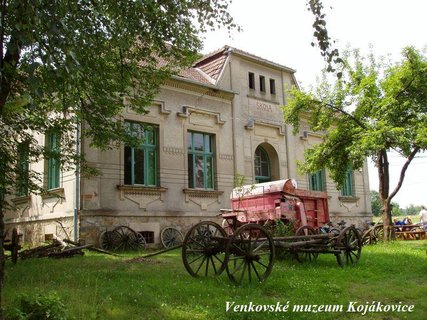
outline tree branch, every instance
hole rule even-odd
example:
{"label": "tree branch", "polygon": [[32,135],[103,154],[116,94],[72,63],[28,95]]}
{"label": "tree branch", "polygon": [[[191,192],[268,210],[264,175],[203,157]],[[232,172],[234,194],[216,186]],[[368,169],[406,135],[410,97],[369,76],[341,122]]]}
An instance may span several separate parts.
{"label": "tree branch", "polygon": [[390,201],[396,195],[400,189],[403,183],[405,177],[406,171],[411,162],[414,158],[416,154],[420,151],[420,147],[416,146],[414,149],[408,157],[405,163],[402,168],[397,186],[396,187],[388,197]]}
{"label": "tree branch", "polygon": [[324,105],[324,106],[333,110],[349,118],[354,122],[360,127],[363,129],[367,129],[366,125],[362,122],[360,121],[351,114],[344,110],[329,103],[314,100],[312,101],[320,105]]}

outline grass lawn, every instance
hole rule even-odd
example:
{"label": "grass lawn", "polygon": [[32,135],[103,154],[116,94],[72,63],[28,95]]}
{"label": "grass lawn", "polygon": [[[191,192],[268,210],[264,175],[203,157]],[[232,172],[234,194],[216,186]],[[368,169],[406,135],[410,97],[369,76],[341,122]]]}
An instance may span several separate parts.
{"label": "grass lawn", "polygon": [[[355,267],[339,268],[333,255],[321,254],[316,262],[301,264],[292,260],[276,261],[272,273],[265,283],[236,287],[230,284],[225,273],[217,278],[193,278],[185,270],[178,250],[151,258],[130,260],[138,255],[128,254],[118,257],[87,252],[85,256],[62,259],[35,259],[20,261],[14,266],[9,260],[6,265],[6,281],[4,289],[5,307],[10,310],[18,305],[20,294],[57,292],[66,306],[69,319],[351,319],[427,319],[427,240],[401,241],[364,247],[361,260]],[[413,305],[413,312],[369,312],[363,316],[359,313],[348,312],[349,302],[356,302],[355,306],[379,302],[384,305]],[[233,308],[239,305],[270,305],[275,308],[278,302],[282,306],[288,304],[288,312],[234,312]],[[329,308],[342,306],[342,311],[336,308],[334,312],[312,312],[321,305]],[[311,311],[293,311],[296,304],[306,308],[311,307]],[[226,312],[227,301],[231,309]]]}

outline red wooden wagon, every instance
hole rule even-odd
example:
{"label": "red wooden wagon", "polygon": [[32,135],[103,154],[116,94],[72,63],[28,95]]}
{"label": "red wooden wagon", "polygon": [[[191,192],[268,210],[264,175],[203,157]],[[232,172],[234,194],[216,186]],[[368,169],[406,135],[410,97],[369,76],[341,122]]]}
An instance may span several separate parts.
{"label": "red wooden wagon", "polygon": [[[221,214],[224,219],[223,226],[211,221],[203,221],[195,225],[187,232],[182,245],[182,257],[185,268],[193,276],[199,276],[220,275],[225,269],[230,280],[237,284],[254,281],[263,281],[268,278],[272,270],[276,248],[296,254],[300,260],[315,260],[320,253],[331,253],[336,256],[338,264],[342,266],[356,264],[361,255],[362,243],[360,235],[354,226],[347,227],[339,233],[319,234],[314,229],[322,226],[329,221],[329,217],[326,193],[309,191],[298,189],[294,180],[281,180],[272,182],[249,185],[234,189],[231,195],[231,209],[221,210]],[[296,231],[295,236],[273,237],[267,225],[278,220],[285,222],[292,221],[299,227]]]}
{"label": "red wooden wagon", "polygon": [[232,210],[225,209],[221,210],[222,216],[224,218],[223,227],[231,234],[241,225],[249,223],[255,223],[264,225],[279,220],[285,223],[291,221],[296,228],[306,225],[315,229],[317,229],[327,223],[329,219],[327,196],[326,192],[309,191],[297,188],[294,180],[289,179],[243,186],[233,189],[230,197]]}

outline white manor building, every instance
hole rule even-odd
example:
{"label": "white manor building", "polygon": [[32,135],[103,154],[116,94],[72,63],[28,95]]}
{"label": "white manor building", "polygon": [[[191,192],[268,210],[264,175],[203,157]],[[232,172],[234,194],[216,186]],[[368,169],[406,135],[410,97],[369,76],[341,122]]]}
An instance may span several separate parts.
{"label": "white manor building", "polygon": [[[166,81],[145,115],[137,114],[126,108],[121,115],[132,130],[144,130],[146,139],[140,149],[123,146],[119,149],[104,151],[90,148],[89,141],[81,141],[81,150],[87,157],[89,164],[99,170],[101,174],[93,178],[76,177],[75,172],[60,172],[59,168],[47,160],[42,163],[30,164],[34,170],[44,170],[50,192],[43,196],[26,194],[9,200],[16,208],[5,215],[6,229],[17,226],[25,241],[41,241],[65,230],[72,238],[74,216],[78,214],[78,233],[80,238],[92,243],[96,242],[101,231],[110,230],[119,225],[126,225],[139,232],[145,231],[152,235],[151,241],[158,242],[161,229],[172,225],[184,232],[197,222],[204,220],[217,220],[221,208],[230,208],[230,196],[236,176],[243,176],[247,184],[291,178],[296,180],[300,189],[327,191],[329,198],[328,203],[331,221],[343,220],[360,225],[372,219],[367,164],[359,171],[349,172],[344,190],[338,190],[325,171],[300,176],[297,170],[297,161],[303,159],[304,150],[320,141],[321,136],[310,131],[309,126],[303,126],[299,134],[293,136],[292,127],[284,123],[281,108],[287,101],[284,88],[296,85],[295,70],[231,47],[226,46],[200,59],[193,67]],[[40,137],[40,143],[56,144],[55,137]],[[57,224],[56,220],[61,220],[64,228]]]}

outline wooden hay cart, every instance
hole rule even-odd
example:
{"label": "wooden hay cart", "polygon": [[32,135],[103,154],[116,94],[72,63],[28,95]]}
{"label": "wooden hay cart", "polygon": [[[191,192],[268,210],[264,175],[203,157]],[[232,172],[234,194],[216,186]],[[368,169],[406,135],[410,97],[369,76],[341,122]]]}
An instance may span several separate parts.
{"label": "wooden hay cart", "polygon": [[[222,226],[212,221],[203,221],[193,226],[186,234],[182,247],[182,257],[185,268],[193,276],[201,276],[220,275],[225,269],[230,280],[234,283],[239,285],[248,282],[266,280],[272,271],[276,249],[280,248],[296,254],[300,260],[315,260],[320,253],[334,254],[340,266],[355,264],[360,259],[362,244],[360,235],[354,226],[347,227],[338,234],[317,234],[314,228],[320,226],[329,221],[327,202],[327,195],[323,193],[311,192],[297,189],[295,183],[291,180],[281,180],[276,182],[257,184],[234,189],[231,195],[232,209],[222,211],[222,215],[225,221]],[[294,220],[302,225],[296,230],[295,236],[279,237],[273,237],[267,225],[277,220],[287,221]]]}

